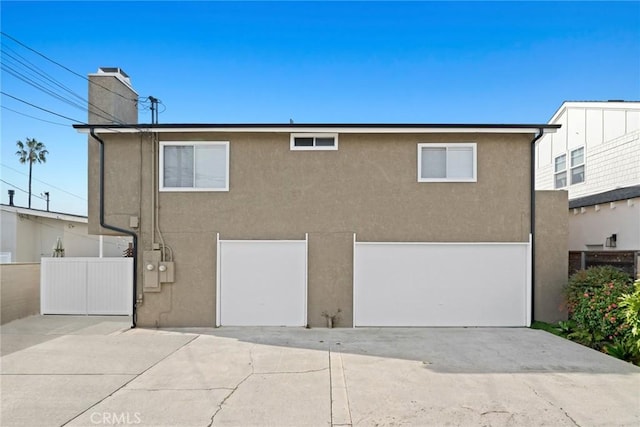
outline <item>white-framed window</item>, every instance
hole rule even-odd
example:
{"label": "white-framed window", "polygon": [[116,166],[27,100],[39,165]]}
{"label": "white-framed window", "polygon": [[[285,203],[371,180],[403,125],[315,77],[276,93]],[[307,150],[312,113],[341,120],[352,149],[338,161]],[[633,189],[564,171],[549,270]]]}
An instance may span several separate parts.
{"label": "white-framed window", "polygon": [[477,182],[477,143],[420,143],[418,146],[418,182]]}
{"label": "white-framed window", "polygon": [[566,154],[561,154],[563,155],[557,156],[554,160],[554,188],[558,189],[563,188],[567,186],[567,175]]}
{"label": "white-framed window", "polygon": [[159,191],[229,191],[229,141],[161,141],[159,157]]}
{"label": "white-framed window", "polygon": [[580,147],[571,151],[570,158],[570,184],[572,185],[581,183],[585,181],[585,174],[584,147]]}
{"label": "white-framed window", "polygon": [[338,133],[292,133],[290,137],[290,150],[338,150]]}

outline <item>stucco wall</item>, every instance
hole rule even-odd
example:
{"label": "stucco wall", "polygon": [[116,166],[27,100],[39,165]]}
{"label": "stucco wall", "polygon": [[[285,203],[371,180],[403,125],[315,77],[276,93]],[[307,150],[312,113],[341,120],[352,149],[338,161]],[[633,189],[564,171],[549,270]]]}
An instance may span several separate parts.
{"label": "stucco wall", "polygon": [[4,324],[11,321],[32,315],[40,313],[40,263],[15,263],[13,264],[0,264],[0,297],[1,301],[0,324]]}
{"label": "stucco wall", "polygon": [[[601,250],[640,250],[640,198],[618,201],[595,206],[590,206],[569,210],[568,215],[569,239],[569,250],[576,251],[584,251],[589,249],[586,245],[602,245]],[[606,239],[613,234],[617,235],[616,248],[605,247]]]}
{"label": "stucco wall", "polygon": [[[39,262],[42,256],[52,256],[53,250],[58,238],[61,238],[66,257],[98,257],[100,252],[100,236],[88,235],[88,227],[86,223],[13,212],[3,210],[1,239],[3,252],[11,252],[12,256],[11,262]],[[106,236],[103,240],[103,257],[120,257],[131,239],[113,236]]]}
{"label": "stucco wall", "polygon": [[[532,135],[484,134],[402,134],[398,135],[340,134],[338,151],[290,151],[289,133],[249,133],[227,134],[162,134],[162,140],[205,140],[230,141],[230,192],[164,192],[159,194],[160,227],[165,241],[173,250],[176,269],[175,284],[163,285],[162,293],[144,293],[144,303],[138,308],[138,323],[142,326],[212,326],[215,318],[215,285],[216,271],[215,234],[220,233],[222,239],[301,239],[309,232],[309,322],[312,327],[327,324],[321,313],[343,310],[340,326],[351,326],[353,233],[357,234],[359,241],[529,241],[529,149]],[[130,216],[140,216],[140,250],[150,250],[151,196],[151,143],[147,136],[117,134],[104,136],[106,147],[105,220],[111,224],[128,229]],[[422,142],[478,142],[478,183],[417,183],[417,144]],[[97,158],[90,160],[91,182],[97,182]],[[97,209],[89,220],[96,226]],[[96,204],[98,192],[94,193],[90,204]]]}
{"label": "stucco wall", "polygon": [[536,217],[535,260],[534,319],[551,323],[566,319],[567,315],[563,290],[567,282],[568,260],[568,223],[567,219],[568,201],[567,191],[550,191],[536,191]]}

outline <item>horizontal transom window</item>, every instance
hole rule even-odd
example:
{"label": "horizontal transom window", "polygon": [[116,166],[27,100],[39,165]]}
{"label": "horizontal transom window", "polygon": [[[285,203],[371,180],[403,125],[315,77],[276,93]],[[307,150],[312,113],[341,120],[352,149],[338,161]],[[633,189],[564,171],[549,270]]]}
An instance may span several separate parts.
{"label": "horizontal transom window", "polygon": [[160,156],[159,179],[161,191],[229,191],[229,141],[192,141],[188,142],[164,141],[160,143]]}
{"label": "horizontal transom window", "polygon": [[291,150],[338,150],[338,134],[331,133],[323,134],[324,133],[316,134],[295,133],[297,134],[291,134],[290,146]]}
{"label": "horizontal transom window", "polygon": [[453,143],[449,144],[431,143],[418,144],[418,182],[476,182],[477,176],[476,143]]}

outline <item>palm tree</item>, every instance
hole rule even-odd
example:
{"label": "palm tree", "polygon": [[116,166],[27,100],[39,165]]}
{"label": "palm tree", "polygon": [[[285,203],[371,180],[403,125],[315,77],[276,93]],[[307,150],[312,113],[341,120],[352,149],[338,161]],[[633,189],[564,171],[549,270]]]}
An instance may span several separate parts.
{"label": "palm tree", "polygon": [[18,150],[16,154],[19,158],[19,162],[23,164],[29,162],[29,174],[28,197],[28,207],[31,208],[31,199],[32,167],[34,162],[42,163],[46,163],[46,155],[49,154],[44,144],[32,138],[27,138],[25,144],[21,141],[17,141]]}

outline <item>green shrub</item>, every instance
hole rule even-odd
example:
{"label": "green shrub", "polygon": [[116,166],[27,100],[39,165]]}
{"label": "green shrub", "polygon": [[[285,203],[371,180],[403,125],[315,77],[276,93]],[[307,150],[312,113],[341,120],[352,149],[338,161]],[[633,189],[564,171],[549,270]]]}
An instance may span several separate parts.
{"label": "green shrub", "polygon": [[621,295],[619,305],[622,309],[627,325],[631,328],[631,336],[630,340],[636,351],[640,354],[640,280],[637,280],[634,284],[635,290],[631,293]]}
{"label": "green shrub", "polygon": [[621,271],[609,266],[601,266],[579,271],[570,278],[566,291],[567,305],[570,319],[575,323],[575,330],[568,337],[589,346],[599,349],[607,342],[611,343],[626,340],[631,331],[629,325],[627,324],[623,308],[619,306],[621,295],[632,292],[632,285],[630,276]]}

